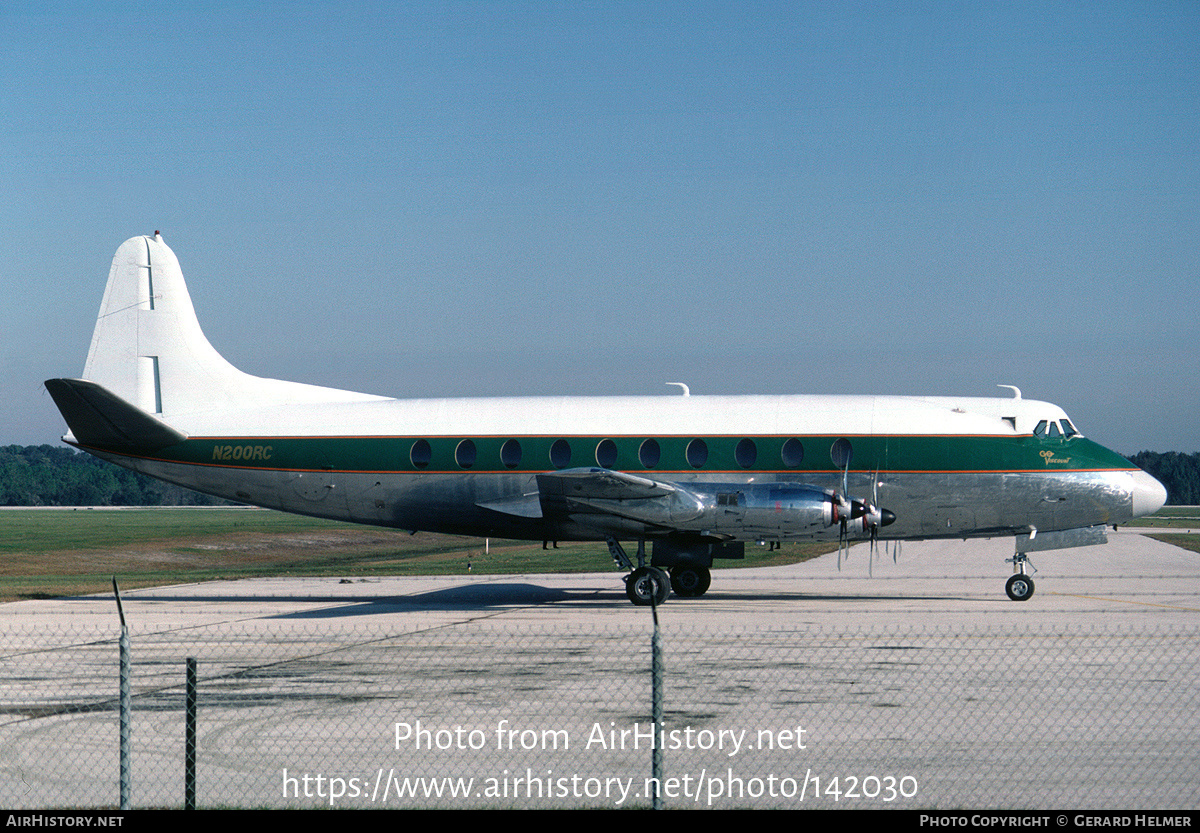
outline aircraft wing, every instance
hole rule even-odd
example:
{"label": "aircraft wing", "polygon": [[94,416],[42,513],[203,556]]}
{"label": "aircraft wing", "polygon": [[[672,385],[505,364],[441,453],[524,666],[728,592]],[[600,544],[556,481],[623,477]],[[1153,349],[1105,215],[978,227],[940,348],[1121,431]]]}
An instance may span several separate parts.
{"label": "aircraft wing", "polygon": [[602,468],[578,468],[536,475],[537,491],[502,499],[478,503],[481,507],[523,518],[564,518],[583,515],[606,515],[658,525],[670,525],[671,520],[684,520],[694,518],[704,510],[700,499],[676,484]]}
{"label": "aircraft wing", "polygon": [[699,498],[676,484],[603,468],[578,468],[536,475],[537,491],[477,504],[484,508],[522,518],[560,518],[587,516],[608,516],[655,525],[670,525],[671,521],[694,518],[704,510]]}
{"label": "aircraft wing", "polygon": [[704,503],[699,497],[677,484],[602,468],[581,468],[537,475],[539,498],[544,516],[574,517],[577,521],[588,515],[612,516],[654,526],[668,528],[700,516],[704,511]]}
{"label": "aircraft wing", "polygon": [[656,480],[609,469],[595,468],[579,468],[537,475],[541,495],[561,495],[579,498],[617,500],[631,500],[663,497],[679,491],[680,487],[675,484]]}

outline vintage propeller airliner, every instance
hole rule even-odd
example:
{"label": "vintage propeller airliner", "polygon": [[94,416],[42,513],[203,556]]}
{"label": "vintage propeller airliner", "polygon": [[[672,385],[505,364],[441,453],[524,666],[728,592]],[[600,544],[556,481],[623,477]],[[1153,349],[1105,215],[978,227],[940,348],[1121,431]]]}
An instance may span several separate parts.
{"label": "vintage propeller airliner", "polygon": [[[1035,588],[1026,568],[1028,552],[1105,543],[1105,528],[1157,510],[1166,501],[1164,486],[1115,453],[1082,436],[1060,408],[1019,395],[991,398],[895,396],[691,396],[595,397],[400,400],[248,375],[229,364],[210,344],[199,326],[178,261],[157,232],[127,240],[114,257],[82,379],[49,379],[45,384],[69,426],[66,442],[130,469],[220,497],[288,512],[412,530],[543,541],[603,540],[626,575],[626,593],[636,605],[705,594],[714,559],[743,558],[746,543],[825,538],[842,542],[1015,536],[1016,548],[1006,593],[1015,600],[1027,600]],[[637,542],[633,560],[620,542]]]}

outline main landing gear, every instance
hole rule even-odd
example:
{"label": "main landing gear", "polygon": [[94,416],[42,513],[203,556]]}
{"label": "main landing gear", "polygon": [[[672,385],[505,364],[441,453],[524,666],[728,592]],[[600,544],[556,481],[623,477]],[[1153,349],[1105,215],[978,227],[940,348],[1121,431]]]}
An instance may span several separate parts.
{"label": "main landing gear", "polygon": [[1014,573],[1006,583],[1006,593],[1012,601],[1026,601],[1033,595],[1035,587],[1034,581],[1026,572],[1027,557],[1025,553],[1016,553],[1011,561],[1014,565]]}
{"label": "main landing gear", "polygon": [[607,541],[613,559],[620,568],[631,570],[625,578],[626,594],[632,603],[639,606],[664,603],[673,590],[677,596],[684,598],[700,597],[710,588],[711,574],[709,567],[695,565],[673,566],[669,574],[665,569],[645,564],[645,541],[639,541],[637,556],[638,565],[636,569],[620,543],[611,537]]}
{"label": "main landing gear", "polygon": [[641,606],[653,604],[663,604],[669,596],[671,591],[671,580],[665,570],[651,566],[643,566],[633,570],[625,579],[627,596],[633,604]]}
{"label": "main landing gear", "polygon": [[684,598],[692,598],[701,596],[708,590],[711,583],[711,573],[708,567],[688,566],[671,568],[670,573],[660,568],[651,566],[642,566],[634,569],[625,579],[627,597],[636,605],[663,604],[672,590],[678,596]]}
{"label": "main landing gear", "polygon": [[701,596],[708,590],[711,583],[711,573],[709,568],[701,566],[678,566],[671,569],[670,584],[677,596],[688,598]]}

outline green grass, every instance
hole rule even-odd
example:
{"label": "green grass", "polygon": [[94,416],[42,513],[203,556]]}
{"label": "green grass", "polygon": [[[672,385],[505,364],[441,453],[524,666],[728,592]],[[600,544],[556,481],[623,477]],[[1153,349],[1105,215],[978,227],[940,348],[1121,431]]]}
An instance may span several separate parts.
{"label": "green grass", "polygon": [[1149,534],[1150,538],[1195,552],[1200,552],[1200,507],[1190,506],[1165,506],[1152,515],[1135,520],[1128,525],[1141,528],[1183,529],[1196,530],[1198,534],[1176,533],[1159,535]]}
{"label": "green grass", "polygon": [[[291,576],[336,576],[350,578],[390,575],[450,575],[472,573],[485,575],[616,570],[604,543],[563,543],[556,549],[543,550],[540,542],[491,541],[486,553],[483,539],[423,533],[413,536],[406,532],[304,517],[265,510],[229,509],[100,509],[54,510],[32,509],[0,512],[0,601],[79,595],[109,591],[114,574],[123,589],[252,577]],[[833,550],[837,544],[786,544],[774,553],[750,545],[745,561],[717,563],[719,567],[768,566],[802,561]]]}
{"label": "green grass", "polygon": [[64,509],[51,510],[33,509],[0,512],[0,554],[46,552],[78,548],[88,549],[125,546],[150,542],[226,535],[243,532],[280,533],[347,526],[340,523],[269,511],[242,509],[185,509],[177,508],[155,509]]}
{"label": "green grass", "polygon": [[1162,542],[1174,545],[1187,550],[1200,553],[1200,534],[1181,534],[1173,533],[1160,535],[1151,534],[1148,536]]}
{"label": "green grass", "polygon": [[1190,506],[1165,506],[1152,515],[1137,519],[1131,522],[1128,526],[1155,528],[1190,528],[1200,530],[1200,507]]}

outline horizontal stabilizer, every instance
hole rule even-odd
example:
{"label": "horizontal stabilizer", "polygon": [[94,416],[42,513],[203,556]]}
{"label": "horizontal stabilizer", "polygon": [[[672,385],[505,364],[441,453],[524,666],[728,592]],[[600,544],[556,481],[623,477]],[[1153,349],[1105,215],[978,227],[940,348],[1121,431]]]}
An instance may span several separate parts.
{"label": "horizontal stabilizer", "polygon": [[76,441],[90,447],[146,451],[152,451],[182,442],[187,436],[124,400],[102,386],[92,382],[74,379],[51,379],[44,383],[67,423]]}

